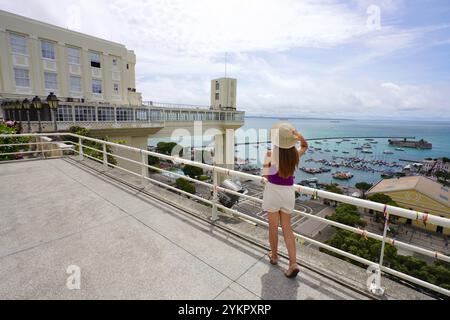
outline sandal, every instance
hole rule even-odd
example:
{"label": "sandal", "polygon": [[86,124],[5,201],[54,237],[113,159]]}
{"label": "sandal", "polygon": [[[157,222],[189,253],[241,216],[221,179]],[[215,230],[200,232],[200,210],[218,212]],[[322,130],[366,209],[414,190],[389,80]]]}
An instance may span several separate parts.
{"label": "sandal", "polygon": [[278,260],[277,258],[275,259],[273,258],[272,253],[273,252],[269,252],[268,254],[269,260],[270,258],[270,262],[272,265],[276,265],[278,264]]}
{"label": "sandal", "polygon": [[296,263],[295,265],[290,266],[288,270],[285,272],[285,276],[288,278],[295,278],[300,271],[299,267]]}

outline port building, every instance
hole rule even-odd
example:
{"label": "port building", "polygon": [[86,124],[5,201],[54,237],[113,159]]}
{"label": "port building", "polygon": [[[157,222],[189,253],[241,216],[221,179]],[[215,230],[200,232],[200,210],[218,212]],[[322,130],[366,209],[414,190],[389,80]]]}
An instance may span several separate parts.
{"label": "port building", "polygon": [[[450,193],[449,188],[442,185],[428,178],[421,176],[406,177],[382,180],[365,193],[369,196],[378,193],[384,194],[390,196],[398,205],[407,209],[424,212],[446,218],[450,218],[450,201],[449,203]],[[398,221],[411,225],[446,235],[450,235],[450,229],[436,226],[422,221],[414,221],[407,219],[400,218]]]}

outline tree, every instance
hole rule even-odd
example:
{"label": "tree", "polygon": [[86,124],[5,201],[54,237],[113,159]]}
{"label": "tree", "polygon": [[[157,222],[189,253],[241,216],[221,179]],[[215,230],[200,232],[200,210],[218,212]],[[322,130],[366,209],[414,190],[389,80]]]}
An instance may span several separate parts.
{"label": "tree", "polygon": [[175,147],[176,149],[174,150],[179,150],[181,151],[177,154],[182,157],[183,152],[181,146],[174,142],[160,142],[157,144],[156,151],[159,153],[167,155],[171,155]]}
{"label": "tree", "polygon": [[364,195],[366,191],[370,189],[373,185],[366,182],[360,182],[355,184],[355,187],[361,191],[362,191],[363,195]]}
{"label": "tree", "polygon": [[188,176],[192,178],[196,178],[199,176],[203,175],[203,169],[198,167],[189,165],[185,165],[183,168],[183,171],[186,176]]}
{"label": "tree", "polygon": [[[376,193],[374,194],[369,196],[367,199],[371,201],[380,203],[393,206],[399,206],[390,196],[380,193]],[[375,221],[379,222],[383,220],[383,214],[379,212],[376,212]],[[391,220],[394,221],[396,220],[396,217],[392,217]]]}
{"label": "tree", "polygon": [[336,185],[335,184],[331,184],[326,186],[326,191],[331,192],[338,194],[343,194],[342,190]]}
{"label": "tree", "polygon": [[176,184],[178,188],[184,191],[189,193],[194,194],[196,193],[196,189],[194,185],[188,181],[182,178],[178,178],[176,181]]}
{"label": "tree", "polygon": [[[411,256],[407,256],[399,255],[396,248],[390,244],[386,243],[384,254],[384,265],[398,271],[420,279],[438,286],[448,289],[450,288],[450,263],[438,260],[431,264],[427,264],[426,262]],[[338,230],[334,236],[325,242],[325,243],[334,247],[374,262],[379,262],[381,250],[381,241],[370,238],[366,239],[361,235],[345,230]],[[328,250],[322,248],[319,250],[365,268],[366,266],[353,260],[341,256]]]}
{"label": "tree", "polygon": [[366,224],[361,218],[357,208],[356,206],[348,204],[340,204],[336,209],[335,213],[331,215],[326,217],[327,219],[355,227],[356,226],[365,226]]}

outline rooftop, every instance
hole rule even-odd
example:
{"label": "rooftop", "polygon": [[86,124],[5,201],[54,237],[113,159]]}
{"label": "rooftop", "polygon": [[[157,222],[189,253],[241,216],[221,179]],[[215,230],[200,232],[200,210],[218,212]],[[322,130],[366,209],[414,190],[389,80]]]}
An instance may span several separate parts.
{"label": "rooftop", "polygon": [[[404,191],[411,190],[415,190],[431,198],[445,206],[450,208],[450,200],[449,202],[450,194],[448,187],[444,189],[442,185],[426,177],[422,176],[411,176],[407,177],[403,177],[399,178],[387,179],[382,180],[368,191],[367,194],[390,192]],[[439,196],[443,195],[444,197]]]}
{"label": "rooftop", "polygon": [[[296,280],[286,279],[282,272],[287,266],[287,261],[282,259],[280,267],[270,266],[267,256],[267,250],[257,243],[228,230],[224,227],[245,229],[249,233],[265,235],[267,231],[243,222],[221,219],[222,223],[214,224],[154,198],[151,194],[159,194],[167,198],[170,192],[138,178],[128,178],[129,184],[125,184],[98,170],[86,160],[81,161],[68,158],[59,159],[5,163],[0,164],[0,175],[7,185],[0,194],[0,293],[0,299],[365,299],[376,298],[364,292],[366,272],[361,268],[308,247],[300,247],[299,257],[302,262],[302,271]],[[388,279],[382,279],[389,299],[429,299],[426,295]],[[69,290],[66,286],[67,268],[72,265],[79,266],[81,271],[81,290]],[[177,201],[189,202],[181,196]],[[197,203],[191,200],[194,212]]]}

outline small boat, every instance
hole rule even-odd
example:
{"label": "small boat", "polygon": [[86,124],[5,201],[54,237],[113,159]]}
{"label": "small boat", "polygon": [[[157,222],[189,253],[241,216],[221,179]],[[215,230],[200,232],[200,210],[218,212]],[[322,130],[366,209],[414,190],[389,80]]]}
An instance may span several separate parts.
{"label": "small boat", "polygon": [[394,154],[394,152],[390,150],[386,150],[382,152],[384,153],[382,154]]}
{"label": "small boat", "polygon": [[344,151],[341,153],[348,154],[350,153],[348,151]]}
{"label": "small boat", "polygon": [[327,149],[326,148],[325,152],[331,152],[331,150]]}
{"label": "small boat", "polygon": [[332,174],[332,176],[334,179],[343,180],[348,180],[352,178],[353,178],[353,174],[349,172],[336,172]]}
{"label": "small boat", "polygon": [[400,151],[406,151],[402,148],[395,148],[395,150]]}
{"label": "small boat", "polygon": [[371,154],[374,152],[372,150],[368,149],[364,149],[360,152],[364,153]]}
{"label": "small boat", "polygon": [[358,150],[363,150],[363,148],[361,147],[356,147],[353,149]]}

